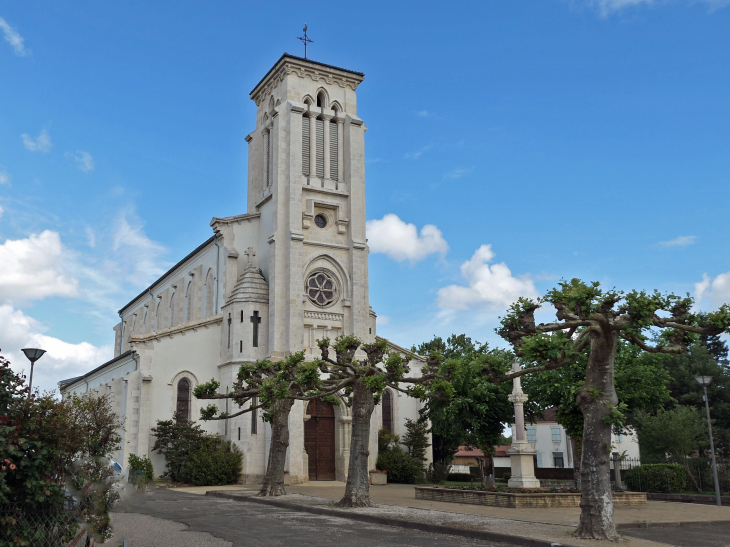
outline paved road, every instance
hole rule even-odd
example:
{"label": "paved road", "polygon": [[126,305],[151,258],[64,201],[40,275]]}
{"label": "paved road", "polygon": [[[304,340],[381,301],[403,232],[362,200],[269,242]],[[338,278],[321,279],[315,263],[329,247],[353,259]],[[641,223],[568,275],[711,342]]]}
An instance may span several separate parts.
{"label": "paved road", "polygon": [[728,524],[704,525],[692,525],[673,527],[653,527],[637,529],[621,529],[620,533],[627,536],[645,539],[667,544],[678,547],[730,547],[730,523]]}
{"label": "paved road", "polygon": [[[120,521],[114,536],[115,541],[125,539],[125,526],[144,526],[149,529],[149,538],[142,544],[158,546],[174,545],[174,541],[163,526],[156,527],[150,517],[187,524],[192,532],[205,532],[232,543],[233,547],[255,546],[311,546],[346,545],[350,547],[405,546],[444,547],[453,547],[457,545],[480,547],[506,547],[505,544],[473,540],[353,521],[337,517],[322,516],[264,505],[176,492],[160,488],[155,488],[143,493],[137,493],[117,504],[114,509],[114,513],[143,514],[148,518],[135,520],[127,518]],[[139,529],[127,531],[129,535],[139,533]],[[216,541],[211,538],[210,545],[216,545]],[[138,547],[132,542],[128,547]]]}

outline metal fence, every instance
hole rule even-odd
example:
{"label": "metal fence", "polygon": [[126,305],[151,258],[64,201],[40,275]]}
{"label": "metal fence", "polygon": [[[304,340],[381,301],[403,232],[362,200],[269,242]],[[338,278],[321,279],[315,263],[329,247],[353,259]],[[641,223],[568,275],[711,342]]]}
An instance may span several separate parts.
{"label": "metal fence", "polygon": [[[669,458],[662,460],[649,460],[645,458],[642,462],[634,458],[626,458],[611,461],[611,478],[617,488],[643,492],[680,493],[685,494],[714,494],[714,483],[711,460],[700,457],[690,457],[677,460]],[[726,461],[718,461],[718,480],[721,492],[726,493],[730,492],[730,467]],[[619,470],[619,475],[617,480],[616,473],[616,466]]]}
{"label": "metal fence", "polygon": [[86,547],[89,543],[90,538],[81,524],[77,511],[73,508],[60,511],[33,511],[19,505],[0,505],[0,547],[14,547],[22,545],[37,547]]}

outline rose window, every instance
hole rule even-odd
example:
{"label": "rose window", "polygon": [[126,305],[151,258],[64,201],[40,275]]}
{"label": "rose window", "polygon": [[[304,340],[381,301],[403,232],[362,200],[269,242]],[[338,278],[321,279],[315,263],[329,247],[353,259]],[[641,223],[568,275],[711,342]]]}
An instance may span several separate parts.
{"label": "rose window", "polygon": [[306,282],[306,288],[307,294],[311,302],[320,307],[326,307],[333,303],[337,300],[338,286],[335,277],[329,272],[320,270],[311,273]]}

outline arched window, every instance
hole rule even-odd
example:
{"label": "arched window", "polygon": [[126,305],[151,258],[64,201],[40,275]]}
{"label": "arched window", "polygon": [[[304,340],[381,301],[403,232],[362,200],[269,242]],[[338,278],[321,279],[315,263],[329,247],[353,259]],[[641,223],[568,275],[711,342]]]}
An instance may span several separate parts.
{"label": "arched window", "polygon": [[318,107],[322,107],[326,106],[326,98],[324,93],[320,91],[317,95],[317,101],[316,106]]}
{"label": "arched window", "polygon": [[382,427],[386,429],[391,432],[393,432],[393,397],[391,391],[387,390],[383,393],[382,402]]}
{"label": "arched window", "polygon": [[175,301],[176,294],[174,291],[171,295],[169,303],[168,324],[167,326],[170,327],[174,326],[175,322],[174,323]]}
{"label": "arched window", "polygon": [[161,299],[158,299],[158,301],[155,309],[154,324],[153,330],[156,331],[160,328],[159,314],[160,316]]}
{"label": "arched window", "polygon": [[193,283],[192,281],[188,283],[186,294],[185,323],[191,321],[193,317]]}
{"label": "arched window", "polygon": [[205,307],[206,317],[213,315],[214,295],[214,289],[215,277],[211,268],[208,272],[206,279],[206,292]]}
{"label": "arched window", "polygon": [[183,378],[178,382],[177,389],[176,414],[178,419],[188,421],[190,420],[190,401],[191,383],[187,378]]}

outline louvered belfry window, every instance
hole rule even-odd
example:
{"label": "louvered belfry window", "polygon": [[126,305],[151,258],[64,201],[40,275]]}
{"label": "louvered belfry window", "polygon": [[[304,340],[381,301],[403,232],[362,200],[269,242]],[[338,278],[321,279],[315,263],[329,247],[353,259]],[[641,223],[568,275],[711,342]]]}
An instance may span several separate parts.
{"label": "louvered belfry window", "polygon": [[330,178],[335,181],[339,181],[338,166],[338,123],[331,123],[329,128],[330,146]]}
{"label": "louvered belfry window", "polygon": [[324,120],[320,119],[316,119],[316,176],[319,178],[324,178]]}
{"label": "louvered belfry window", "polygon": [[302,118],[302,173],[306,176],[310,176],[310,121],[308,116],[304,115]]}

